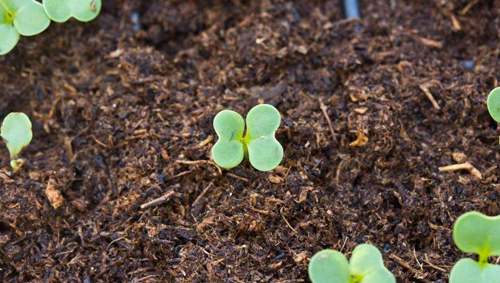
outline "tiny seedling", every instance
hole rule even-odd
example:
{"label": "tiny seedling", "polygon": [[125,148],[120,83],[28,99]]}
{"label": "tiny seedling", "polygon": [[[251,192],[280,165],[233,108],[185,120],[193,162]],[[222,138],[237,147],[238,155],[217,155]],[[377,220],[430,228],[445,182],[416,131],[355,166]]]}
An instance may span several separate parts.
{"label": "tiny seedling", "polygon": [[14,172],[16,172],[21,168],[24,163],[24,160],[19,158],[21,151],[27,146],[28,146],[32,139],[32,125],[29,118],[26,114],[22,113],[14,112],[16,113],[11,113],[6,116],[1,126],[0,135],[3,139],[7,147],[10,154],[10,164]]}
{"label": "tiny seedling", "polygon": [[454,225],[453,232],[453,238],[455,243],[460,250],[466,253],[473,253],[478,255],[478,261],[468,258],[460,259],[454,266],[451,271],[449,283],[500,283],[500,265],[497,265],[488,263],[489,257],[496,256],[500,256],[500,215],[495,217],[490,217],[474,211],[466,213],[458,218]]}
{"label": "tiny seedling", "polygon": [[497,122],[500,123],[500,87],[497,87],[490,92],[488,97],[487,100],[487,104],[488,110],[493,119]]}
{"label": "tiny seedling", "polygon": [[213,160],[221,167],[226,169],[230,169],[240,165],[246,153],[252,166],[260,171],[268,171],[272,170],[278,166],[282,160],[283,156],[283,149],[281,145],[275,138],[275,133],[279,126],[281,121],[281,117],[279,111],[271,105],[265,104],[261,104],[252,108],[247,115],[246,120],[246,134],[245,131],[245,122],[241,115],[236,112],[229,110],[224,110],[218,113],[214,119],[213,123],[218,139],[211,152]]}
{"label": "tiny seedling", "polygon": [[68,21],[72,17],[82,22],[87,22],[92,20],[96,18],[100,12],[102,4],[101,0],[43,0],[43,6],[49,18],[56,22],[62,23]]}
{"label": "tiny seedling", "polygon": [[20,35],[27,36],[32,36],[42,32],[49,26],[50,21],[45,12],[42,5],[38,2],[34,0],[0,0],[0,55],[6,54],[12,50],[19,41]]}
{"label": "tiny seedling", "polygon": [[317,253],[311,258],[308,269],[309,277],[313,283],[395,283],[396,281],[394,276],[384,265],[382,256],[378,249],[372,245],[368,244],[360,244],[353,251],[350,261],[341,253],[335,250],[327,249],[321,251]]}

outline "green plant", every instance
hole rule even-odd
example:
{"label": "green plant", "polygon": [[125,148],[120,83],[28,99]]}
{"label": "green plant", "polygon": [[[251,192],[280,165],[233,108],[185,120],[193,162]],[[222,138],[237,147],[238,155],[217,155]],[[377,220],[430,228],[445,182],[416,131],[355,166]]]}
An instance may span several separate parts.
{"label": "green plant", "polygon": [[92,20],[97,17],[101,9],[102,4],[100,0],[43,0],[43,6],[49,18],[56,22],[62,23],[67,21],[72,17],[82,22],[87,22]]}
{"label": "green plant", "polygon": [[486,216],[478,212],[473,211],[464,214],[457,219],[453,228],[453,238],[455,243],[460,250],[466,253],[473,253],[478,255],[478,261],[468,258],[462,259],[457,262],[452,269],[449,282],[452,283],[500,283],[500,265],[490,264],[487,259],[492,256],[500,256],[500,216],[492,217]]}
{"label": "green plant", "polygon": [[360,244],[353,251],[350,261],[341,253],[335,250],[327,249],[321,251],[317,253],[311,258],[308,269],[309,277],[313,283],[395,283],[396,281],[394,276],[384,265],[382,256],[378,249],[372,245],[368,244]]}
{"label": "green plant", "polygon": [[24,163],[24,160],[19,158],[19,155],[24,148],[30,144],[32,137],[32,126],[29,118],[25,113],[14,112],[16,113],[11,113],[6,116],[2,123],[0,131],[0,135],[3,139],[9,151],[11,160],[10,164],[14,172],[16,172],[21,168]]}
{"label": "green plant", "polygon": [[32,36],[43,32],[49,25],[51,19],[56,22],[64,22],[73,17],[79,21],[86,22],[93,20],[100,12],[102,4],[102,0],[43,0],[43,5],[34,0],[0,0],[0,55],[4,55],[11,51],[19,41],[20,35],[27,36]]}
{"label": "green plant", "polygon": [[281,121],[281,117],[279,111],[271,105],[265,104],[261,104],[252,108],[247,115],[246,120],[246,134],[245,131],[245,122],[239,113],[229,110],[224,110],[218,113],[214,119],[213,125],[218,136],[218,140],[211,150],[213,160],[220,166],[226,169],[230,169],[239,165],[247,153],[250,162],[253,167],[260,171],[270,171],[277,167],[282,160],[283,156],[283,149],[281,145],[275,138],[275,133],[279,126]]}
{"label": "green plant", "polygon": [[500,123],[500,87],[497,87],[490,92],[487,99],[487,104],[488,110],[493,119],[497,122]]}
{"label": "green plant", "polygon": [[34,0],[0,0],[0,55],[3,55],[11,51],[16,45],[21,35],[26,36],[32,36],[41,33],[49,26],[50,22],[41,4]]}

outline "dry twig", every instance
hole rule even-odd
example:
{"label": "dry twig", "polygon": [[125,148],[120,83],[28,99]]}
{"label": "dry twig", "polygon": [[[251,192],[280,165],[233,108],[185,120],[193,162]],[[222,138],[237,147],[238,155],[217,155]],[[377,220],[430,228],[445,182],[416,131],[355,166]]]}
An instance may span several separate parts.
{"label": "dry twig", "polygon": [[468,162],[463,162],[465,163],[456,164],[440,167],[439,166],[439,171],[442,172],[450,172],[454,171],[465,170],[469,171],[470,174],[479,179],[482,179],[482,175],[481,172],[470,163]]}
{"label": "dry twig", "polygon": [[415,278],[423,281],[424,282],[431,282],[423,279],[427,276],[415,268],[414,268],[407,262],[394,254],[390,254],[389,257],[395,261],[400,265],[406,269],[412,272]]}
{"label": "dry twig", "polygon": [[327,108],[325,104],[323,103],[321,99],[318,99],[320,107],[321,110],[327,121],[329,128],[330,131],[332,136],[332,139],[335,138],[335,134],[331,120],[327,112]]}
{"label": "dry twig", "polygon": [[441,109],[439,105],[433,96],[428,87],[429,86],[428,83],[423,84],[419,85],[420,90],[422,90],[431,103],[435,109],[439,110]]}
{"label": "dry twig", "polygon": [[145,203],[140,206],[141,209],[145,209],[151,207],[160,205],[168,201],[175,193],[172,189],[171,191],[169,191],[160,197],[153,200]]}

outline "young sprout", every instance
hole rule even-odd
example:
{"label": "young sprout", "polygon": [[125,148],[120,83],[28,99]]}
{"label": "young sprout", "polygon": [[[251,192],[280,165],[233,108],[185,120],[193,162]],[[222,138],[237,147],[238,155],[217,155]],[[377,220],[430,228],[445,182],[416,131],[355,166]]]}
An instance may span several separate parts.
{"label": "young sprout", "polygon": [[3,139],[7,146],[8,150],[10,154],[10,164],[14,172],[16,172],[21,168],[24,163],[24,160],[19,158],[19,155],[24,148],[30,144],[32,137],[32,126],[30,120],[26,114],[17,112],[8,114],[3,121],[0,132],[0,135]]}
{"label": "young sprout", "polygon": [[271,105],[265,104],[261,104],[252,108],[247,115],[246,120],[246,134],[245,131],[245,122],[239,113],[229,110],[224,110],[218,113],[215,118],[213,123],[218,139],[211,152],[213,160],[220,166],[226,169],[230,169],[239,165],[247,153],[250,162],[253,167],[260,171],[268,171],[272,170],[278,166],[282,160],[283,156],[283,149],[281,145],[275,138],[275,133],[279,126],[281,121],[281,117],[279,111]]}
{"label": "young sprout", "polygon": [[500,123],[500,87],[497,87],[491,91],[487,99],[487,104],[488,110],[493,119],[497,122]]}
{"label": "young sprout", "polygon": [[97,17],[100,12],[102,4],[100,0],[43,0],[43,6],[49,18],[56,22],[62,23],[67,21],[72,17],[82,22],[87,22],[92,20]]}
{"label": "young sprout", "polygon": [[450,283],[500,283],[500,265],[490,264],[487,259],[492,256],[500,256],[500,216],[492,217],[486,216],[478,212],[473,211],[466,213],[458,218],[455,223],[453,229],[453,238],[455,243],[460,250],[466,253],[473,253],[478,255],[478,261],[469,258],[465,258],[458,261],[451,270],[450,279]]}
{"label": "young sprout", "polygon": [[396,283],[395,277],[384,265],[382,256],[378,249],[372,245],[368,244],[360,244],[353,251],[350,261],[341,253],[335,250],[327,249],[321,251],[317,253],[311,258],[308,269],[309,277],[313,283]]}
{"label": "young sprout", "polygon": [[4,55],[11,51],[16,45],[21,35],[26,36],[32,36],[41,33],[49,26],[50,22],[41,4],[34,0],[0,0],[0,55]]}

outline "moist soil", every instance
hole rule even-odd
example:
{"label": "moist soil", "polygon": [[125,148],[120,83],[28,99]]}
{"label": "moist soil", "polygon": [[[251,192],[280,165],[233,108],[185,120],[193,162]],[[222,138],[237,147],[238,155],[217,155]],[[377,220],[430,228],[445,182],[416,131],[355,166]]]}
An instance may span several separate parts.
{"label": "moist soil", "polygon": [[[477,210],[489,215],[500,214],[498,125],[487,114],[485,96],[500,80],[500,1],[363,1],[363,20],[345,20],[338,1],[163,1],[106,0],[101,16],[91,23],[53,24],[43,35],[23,39],[14,51],[0,59],[1,104],[0,118],[12,111],[23,111],[33,119],[34,140],[23,154],[27,161],[20,173],[11,175],[6,148],[0,153],[0,279],[4,282],[307,282],[308,258],[323,248],[334,248],[349,255],[355,245],[369,241],[381,249],[386,264],[400,282],[447,282],[451,266],[464,255],[453,244],[451,231],[454,220],[465,211]],[[284,116],[276,137],[284,145],[285,157],[280,167],[269,173],[256,172],[247,162],[230,171],[221,170],[210,159],[210,149],[217,138],[211,124],[216,112],[228,108],[244,113],[258,103],[274,104]],[[441,172],[438,167],[468,162],[477,170]],[[140,208],[143,204],[164,196],[159,203]]]}

